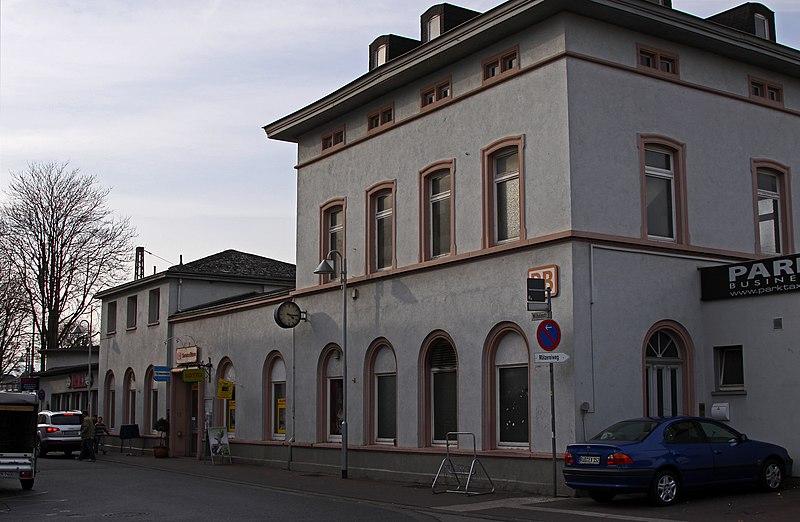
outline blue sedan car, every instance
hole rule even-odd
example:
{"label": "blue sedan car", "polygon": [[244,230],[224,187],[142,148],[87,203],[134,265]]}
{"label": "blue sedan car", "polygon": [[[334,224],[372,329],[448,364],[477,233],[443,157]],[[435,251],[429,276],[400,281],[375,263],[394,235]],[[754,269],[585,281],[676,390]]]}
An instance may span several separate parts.
{"label": "blue sedan car", "polygon": [[674,504],[685,489],[723,484],[746,483],[756,484],[766,491],[777,491],[792,471],[792,460],[784,447],[753,440],[724,424],[708,418],[692,417],[674,417],[670,418],[647,418],[627,420],[613,425],[586,442],[567,445],[563,473],[567,486],[577,490],[586,490],[593,499],[599,502],[609,502],[617,493],[647,492],[655,504],[663,506]]}

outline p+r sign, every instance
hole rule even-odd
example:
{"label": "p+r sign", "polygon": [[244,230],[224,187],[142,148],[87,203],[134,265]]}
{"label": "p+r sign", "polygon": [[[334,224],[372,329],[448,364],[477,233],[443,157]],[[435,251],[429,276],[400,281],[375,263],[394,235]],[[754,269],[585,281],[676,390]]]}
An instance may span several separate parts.
{"label": "p+r sign", "polygon": [[560,328],[556,321],[552,320],[545,320],[538,324],[536,337],[540,347],[546,351],[554,351],[558,346],[561,339],[561,333]]}

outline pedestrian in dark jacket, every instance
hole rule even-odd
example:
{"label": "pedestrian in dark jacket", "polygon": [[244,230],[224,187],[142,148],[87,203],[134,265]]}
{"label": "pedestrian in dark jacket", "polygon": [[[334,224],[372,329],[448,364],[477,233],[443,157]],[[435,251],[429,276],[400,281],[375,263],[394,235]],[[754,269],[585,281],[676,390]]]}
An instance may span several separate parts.
{"label": "pedestrian in dark jacket", "polygon": [[78,460],[83,460],[84,456],[88,459],[93,462],[97,459],[94,450],[94,446],[95,426],[90,416],[84,411],[82,414],[83,418],[80,431],[81,439],[81,451]]}

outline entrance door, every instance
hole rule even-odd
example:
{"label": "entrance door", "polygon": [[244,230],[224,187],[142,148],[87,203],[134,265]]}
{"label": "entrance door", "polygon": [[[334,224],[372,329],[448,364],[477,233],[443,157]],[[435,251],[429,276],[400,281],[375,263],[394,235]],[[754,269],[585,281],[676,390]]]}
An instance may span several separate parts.
{"label": "entrance door", "polygon": [[192,456],[197,456],[198,452],[198,431],[199,421],[198,423],[199,415],[199,384],[195,382],[196,383],[192,383],[191,394],[190,417],[191,433],[189,449]]}

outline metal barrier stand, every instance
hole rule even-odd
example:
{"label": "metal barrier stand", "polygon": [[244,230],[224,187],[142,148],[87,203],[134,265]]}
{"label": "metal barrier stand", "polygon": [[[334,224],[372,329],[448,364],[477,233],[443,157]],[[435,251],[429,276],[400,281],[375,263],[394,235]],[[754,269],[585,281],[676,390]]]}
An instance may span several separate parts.
{"label": "metal barrier stand", "polygon": [[[445,492],[450,493],[461,493],[469,495],[480,495],[494,493],[495,489],[494,484],[477,456],[475,433],[469,432],[448,432],[446,436],[446,455],[439,467],[431,487],[433,494]],[[473,449],[471,462],[469,466],[456,464],[450,452],[450,442],[454,442],[454,447],[458,447],[459,437],[467,437],[471,437]],[[469,489],[473,483],[473,479],[485,480],[488,484],[489,490],[475,491]],[[437,484],[442,478],[446,484],[437,489]]]}

